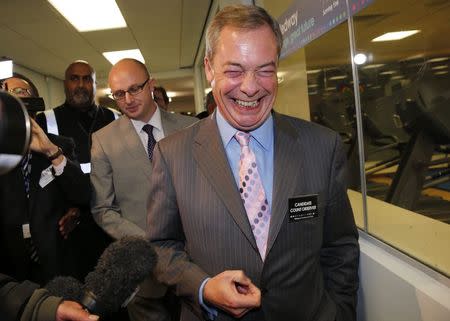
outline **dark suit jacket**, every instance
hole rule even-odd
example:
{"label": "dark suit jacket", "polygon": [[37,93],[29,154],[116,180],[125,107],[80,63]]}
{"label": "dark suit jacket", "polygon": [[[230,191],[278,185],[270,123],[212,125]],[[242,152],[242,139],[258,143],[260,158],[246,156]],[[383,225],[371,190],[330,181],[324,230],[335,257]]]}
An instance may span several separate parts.
{"label": "dark suit jacket", "polygon": [[30,187],[30,199],[26,197],[24,189],[24,180],[20,166],[0,177],[0,253],[1,259],[0,268],[2,272],[12,276],[20,281],[29,278],[30,257],[22,232],[22,224],[29,222],[33,241],[36,246],[43,271],[42,280],[35,281],[45,282],[58,274],[62,274],[64,240],[62,238],[58,229],[58,222],[69,207],[87,205],[89,201],[89,190],[82,181],[82,173],[79,165],[68,158],[73,158],[74,142],[70,139],[49,134],[49,137],[54,143],[62,148],[67,159],[67,164],[62,175],[58,176],[43,188],[38,185],[42,171],[50,166],[51,162],[42,154],[32,153]]}
{"label": "dark suit jacket", "polygon": [[[115,114],[109,108],[92,106],[86,111],[81,111],[64,103],[64,104],[53,109],[59,134],[63,136],[72,138],[75,142],[75,154],[80,164],[85,164],[90,163],[91,134],[112,122],[115,118]],[[90,203],[85,206],[79,207],[80,211],[80,224],[70,234],[67,244],[72,254],[72,264],[71,274],[81,280],[93,269],[98,259],[101,254],[111,241],[111,239],[93,220],[90,210]],[[48,132],[47,121],[49,121],[45,113],[40,113],[35,117],[38,123],[46,133]],[[89,174],[85,174],[83,178],[86,185],[86,189],[90,189],[90,181]]]}
{"label": "dark suit jacket", "polygon": [[[274,174],[272,212],[265,262],[261,260],[241,198],[226,157],[215,119],[207,118],[190,127],[158,143],[154,153],[154,162],[148,214],[148,233],[150,240],[159,245],[159,263],[155,274],[159,280],[175,286],[178,295],[184,298],[185,305],[182,310],[182,320],[199,320],[202,310],[198,303],[198,292],[200,284],[206,277],[215,275],[225,270],[242,269],[262,291],[262,308],[248,312],[241,320],[328,320],[348,321],[355,320],[356,295],[358,286],[358,262],[359,252],[356,229],[346,190],[344,170],[345,156],[338,134],[315,124],[274,113]],[[289,221],[288,198],[309,194],[318,194],[319,216],[294,222]],[[220,311],[217,320],[228,320],[232,317]]]}

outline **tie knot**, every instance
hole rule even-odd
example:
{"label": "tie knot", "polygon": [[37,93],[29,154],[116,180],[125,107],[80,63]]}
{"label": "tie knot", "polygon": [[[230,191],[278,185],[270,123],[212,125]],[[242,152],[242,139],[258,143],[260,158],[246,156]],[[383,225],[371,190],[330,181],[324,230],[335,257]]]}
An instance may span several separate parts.
{"label": "tie knot", "polygon": [[251,134],[239,131],[235,134],[236,141],[237,140],[241,147],[246,146],[248,146],[251,135]]}
{"label": "tie knot", "polygon": [[153,126],[148,124],[145,124],[142,128],[142,130],[148,134],[148,135],[152,135]]}

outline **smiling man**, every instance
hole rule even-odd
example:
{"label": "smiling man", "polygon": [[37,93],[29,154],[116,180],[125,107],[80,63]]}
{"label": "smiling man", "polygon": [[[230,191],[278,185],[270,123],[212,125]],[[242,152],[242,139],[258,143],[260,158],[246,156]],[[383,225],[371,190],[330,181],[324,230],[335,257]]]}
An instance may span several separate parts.
{"label": "smiling man", "polygon": [[[91,155],[92,168],[91,181],[93,187],[92,212],[95,220],[113,239],[119,239],[127,235],[144,236],[146,222],[147,200],[152,172],[152,153],[156,142],[176,131],[195,122],[195,118],[166,112],[158,108],[153,98],[155,80],[151,77],[144,64],[134,59],[123,59],[113,66],[109,75],[109,84],[114,98],[118,106],[124,115],[114,122],[94,134]],[[176,306],[169,310],[161,302],[165,292],[165,287],[154,284],[150,281],[141,286],[142,289],[128,308],[131,321],[138,320],[170,320],[170,312],[176,311]],[[140,304],[142,297],[159,298],[148,302],[145,306]]]}
{"label": "smiling man", "polygon": [[258,6],[228,6],[216,15],[207,31],[205,71],[218,107],[212,116],[160,142],[154,150],[152,184],[150,191],[147,226],[149,238],[158,246],[159,264],[156,275],[159,280],[175,287],[176,292],[183,300],[181,320],[200,320],[206,318],[220,320],[287,320],[350,321],[355,319],[359,251],[355,224],[346,191],[345,174],[345,154],[337,133],[311,123],[274,112],[273,107],[277,91],[277,66],[282,43],[282,36],[277,22]]}

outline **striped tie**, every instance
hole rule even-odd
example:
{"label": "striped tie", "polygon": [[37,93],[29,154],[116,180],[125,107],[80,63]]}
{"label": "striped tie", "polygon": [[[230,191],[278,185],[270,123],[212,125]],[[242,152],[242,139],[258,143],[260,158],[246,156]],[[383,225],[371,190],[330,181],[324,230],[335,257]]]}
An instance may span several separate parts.
{"label": "striped tie", "polygon": [[21,162],[21,168],[24,180],[24,187],[27,198],[29,198],[30,186],[31,166],[31,161],[32,155],[31,153],[27,153],[23,158]]}
{"label": "striped tie", "polygon": [[[23,157],[21,164],[21,168],[24,180],[24,189],[27,197],[29,200],[30,194],[30,189],[31,167],[31,163],[32,155],[33,154],[29,153]],[[29,254],[32,261],[37,263],[39,260],[38,254],[37,253],[37,249],[33,242],[31,237],[30,237],[26,239]]]}
{"label": "striped tie", "polygon": [[156,141],[153,135],[153,126],[147,124],[143,126],[142,130],[147,133],[148,137],[148,139],[147,150],[149,159],[152,160],[153,152],[154,146],[155,148]]}

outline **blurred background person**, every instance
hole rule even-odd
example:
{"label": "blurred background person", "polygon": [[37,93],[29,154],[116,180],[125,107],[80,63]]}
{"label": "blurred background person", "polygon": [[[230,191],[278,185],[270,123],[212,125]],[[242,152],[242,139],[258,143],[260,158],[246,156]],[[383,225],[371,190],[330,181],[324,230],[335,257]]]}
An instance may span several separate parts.
{"label": "blurred background person", "polygon": [[18,73],[13,73],[13,77],[3,80],[2,83],[1,88],[8,92],[17,97],[38,97],[39,93],[37,89],[33,83],[26,77]]}
{"label": "blurred background person", "polygon": [[169,98],[165,89],[166,88],[159,86],[161,87],[155,87],[153,92],[153,96],[155,101],[159,107],[168,112]]}
{"label": "blurred background person", "polygon": [[205,98],[205,110],[196,115],[197,118],[202,119],[207,117],[213,113],[217,105],[216,104],[212,91],[209,91]]}

